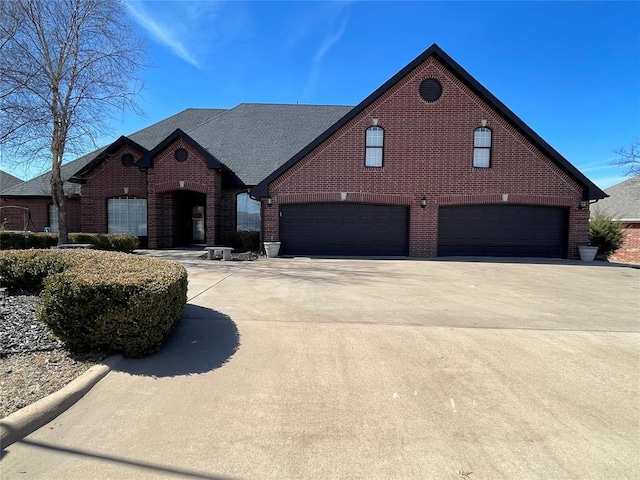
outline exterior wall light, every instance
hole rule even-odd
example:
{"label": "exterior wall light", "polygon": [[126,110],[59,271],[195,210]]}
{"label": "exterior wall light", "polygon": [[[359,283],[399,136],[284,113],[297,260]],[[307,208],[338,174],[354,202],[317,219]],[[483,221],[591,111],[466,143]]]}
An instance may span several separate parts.
{"label": "exterior wall light", "polygon": [[427,204],[427,200],[425,196],[423,196],[420,201],[420,205],[422,209],[425,209]]}
{"label": "exterior wall light", "polygon": [[582,210],[586,208],[588,206],[589,202],[586,200],[582,200],[578,206],[578,209]]}

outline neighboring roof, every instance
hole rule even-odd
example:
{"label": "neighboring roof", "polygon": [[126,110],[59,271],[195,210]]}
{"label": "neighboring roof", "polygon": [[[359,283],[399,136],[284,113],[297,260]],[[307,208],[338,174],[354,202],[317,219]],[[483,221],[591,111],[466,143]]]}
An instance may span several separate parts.
{"label": "neighboring roof", "polygon": [[257,197],[268,196],[268,185],[275,180],[360,113],[427,59],[432,56],[436,58],[459,78],[470,89],[490,106],[504,117],[528,139],[555,162],[576,181],[584,187],[585,191],[584,199],[600,199],[605,198],[606,194],[547,143],[499,100],[438,46],[435,42],[426,50],[370,95],[343,117],[262,181],[251,190],[251,195]]}
{"label": "neighboring roof", "polygon": [[610,197],[598,201],[596,204],[592,205],[591,212],[592,218],[595,213],[599,211],[611,216],[614,220],[640,222],[640,174],[611,187],[605,191]]}
{"label": "neighboring roof", "polygon": [[[51,196],[50,181],[51,172],[50,171],[6,190],[2,191],[2,196],[34,196],[47,197]],[[80,191],[80,185],[65,182],[76,172],[92,160],[92,159],[104,149],[100,149],[65,164],[61,168],[62,177],[65,180],[64,189],[67,196],[79,195]]]}
{"label": "neighboring roof", "polygon": [[19,178],[1,170],[0,171],[0,191],[8,189],[16,185],[23,183],[24,181]]}
{"label": "neighboring roof", "polygon": [[[193,128],[227,111],[223,109],[196,109],[190,108],[176,114],[130,135],[125,137],[149,151],[165,138],[181,126]],[[62,176],[65,181],[65,194],[71,196],[80,194],[81,185],[67,181],[91,162],[96,159],[109,148],[114,146],[118,141],[112,144],[98,149],[73,161],[62,165]],[[2,196],[50,196],[50,171],[2,192]],[[100,161],[93,163],[90,168],[94,168]]]}

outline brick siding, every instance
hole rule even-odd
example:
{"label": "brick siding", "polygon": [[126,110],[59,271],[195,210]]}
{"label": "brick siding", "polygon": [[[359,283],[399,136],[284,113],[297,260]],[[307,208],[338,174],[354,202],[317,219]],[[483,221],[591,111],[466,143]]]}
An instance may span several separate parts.
{"label": "brick siding", "polygon": [[[148,231],[150,248],[161,248],[171,246],[175,246],[177,233],[175,228],[177,212],[173,192],[178,191],[188,191],[201,193],[206,195],[205,215],[205,238],[207,244],[212,245],[221,242],[223,232],[219,222],[225,217],[221,212],[222,206],[222,177],[220,172],[207,167],[205,158],[195,149],[181,139],[177,139],[155,158],[153,167],[148,170]],[[173,154],[177,148],[185,148],[189,154],[187,160],[183,162],[175,161]]]}
{"label": "brick siding", "polygon": [[[440,205],[493,204],[500,203],[569,207],[568,253],[570,258],[578,257],[577,245],[587,241],[588,210],[577,209],[582,196],[582,188],[516,130],[513,126],[468,89],[458,78],[432,56],[415,69],[359,114],[270,185],[271,205],[263,199],[263,239],[279,240],[279,205],[290,203],[337,201],[409,205],[410,209],[409,253],[413,256],[434,257],[437,253],[438,209]],[[374,118],[384,130],[384,168],[364,167],[365,129],[373,125]],[[472,167],[474,129],[481,127],[481,120],[485,120],[492,133],[491,167],[485,169]],[[423,102],[418,93],[420,83],[427,77],[435,77],[443,84],[443,95],[434,103]],[[425,195],[428,207],[420,209],[420,200]],[[342,192],[346,193],[346,199],[342,200]]]}
{"label": "brick siding", "polygon": [[623,229],[624,240],[623,244],[619,250],[609,257],[610,260],[617,262],[640,264],[640,222],[634,223],[627,223]]}
{"label": "brick siding", "polygon": [[108,233],[107,200],[110,198],[126,196],[142,198],[147,198],[146,173],[133,166],[125,167],[121,161],[122,154],[132,154],[136,162],[143,154],[126,146],[117,150],[92,171],[87,179],[87,183],[82,186],[81,202],[83,215],[82,220],[82,231],[86,233]]}
{"label": "brick siding", "polygon": [[[34,232],[43,232],[44,228],[49,226],[49,207],[52,203],[52,199],[45,197],[31,197],[27,198],[19,197],[5,197],[0,200],[0,206],[16,206],[25,207],[29,209],[31,217],[27,225],[27,229]],[[67,198],[67,226],[69,232],[81,232],[81,207],[79,198]],[[23,231],[24,227],[24,214],[22,210],[11,208],[4,208],[0,210],[0,217],[2,222],[6,222],[5,228],[9,230]]]}

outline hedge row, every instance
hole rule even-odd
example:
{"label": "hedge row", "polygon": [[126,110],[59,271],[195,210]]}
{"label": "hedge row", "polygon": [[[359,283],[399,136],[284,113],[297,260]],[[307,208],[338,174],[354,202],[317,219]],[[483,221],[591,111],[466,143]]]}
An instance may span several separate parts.
{"label": "hedge row", "polygon": [[108,353],[121,352],[128,357],[139,357],[157,352],[178,320],[186,303],[187,273],[183,266],[175,262],[115,252],[104,252],[89,250],[12,250],[0,252],[0,273],[3,285],[18,289],[41,290],[42,303],[39,318],[73,351],[104,351]]}
{"label": "hedge row", "polygon": [[[130,252],[139,247],[139,240],[137,236],[126,234],[73,233],[69,233],[69,243],[88,243],[93,244],[95,249],[101,250],[127,252]],[[54,233],[30,232],[26,238],[24,232],[0,231],[0,250],[18,249],[47,248],[57,245],[58,241],[58,234]]]}

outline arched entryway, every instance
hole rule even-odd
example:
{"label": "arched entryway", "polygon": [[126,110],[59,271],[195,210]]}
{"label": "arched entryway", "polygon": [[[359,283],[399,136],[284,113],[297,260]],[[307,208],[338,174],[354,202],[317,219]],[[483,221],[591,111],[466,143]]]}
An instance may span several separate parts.
{"label": "arched entryway", "polygon": [[207,229],[211,230],[211,226],[207,224],[207,196],[203,193],[187,190],[174,190],[151,196],[151,200],[154,206],[149,213],[150,217],[149,222],[153,226],[150,241],[151,248],[164,248],[206,244],[208,235]]}

